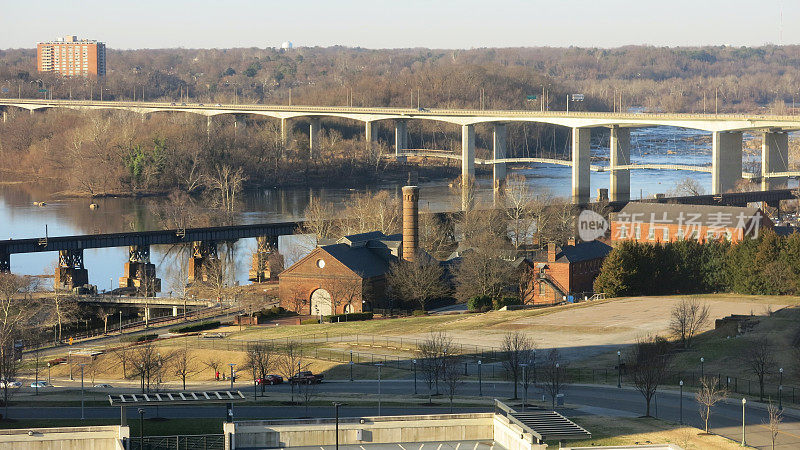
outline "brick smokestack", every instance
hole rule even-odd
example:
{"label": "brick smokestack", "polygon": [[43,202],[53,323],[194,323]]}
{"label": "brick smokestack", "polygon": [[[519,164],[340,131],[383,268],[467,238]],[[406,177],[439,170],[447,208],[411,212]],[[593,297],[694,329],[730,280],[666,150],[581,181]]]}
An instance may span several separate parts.
{"label": "brick smokestack", "polygon": [[403,259],[410,261],[414,261],[416,257],[418,250],[419,222],[418,212],[419,190],[418,186],[405,186],[402,188],[403,204],[403,232],[402,255]]}

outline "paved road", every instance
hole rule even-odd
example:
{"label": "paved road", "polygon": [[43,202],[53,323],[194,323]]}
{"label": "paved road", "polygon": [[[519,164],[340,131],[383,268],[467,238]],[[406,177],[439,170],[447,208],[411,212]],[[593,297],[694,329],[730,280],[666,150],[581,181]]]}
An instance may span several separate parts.
{"label": "paved road", "polygon": [[[573,385],[565,388],[566,402],[572,406],[570,413],[596,414],[626,417],[636,417],[645,414],[644,398],[636,390],[626,387],[619,389],[613,386]],[[329,417],[332,412],[331,407],[310,407],[307,414],[304,407],[276,406],[236,406],[234,416],[244,418],[286,418],[310,416]],[[711,422],[711,431],[737,441],[741,440],[742,407],[739,397],[714,407]],[[767,420],[767,413],[763,408],[751,401],[746,407],[747,443],[762,448],[767,448],[771,442],[768,429],[763,425]],[[651,408],[651,414],[659,418],[678,423],[681,417],[680,396],[676,391],[658,392]],[[319,393],[345,393],[378,395],[378,384],[376,380],[356,380],[355,382],[343,381],[326,382],[317,387]],[[479,384],[475,382],[466,382],[459,389],[459,395],[478,396],[480,388],[485,398],[507,399],[513,395],[512,384],[505,382],[490,382]],[[784,422],[781,426],[776,448],[787,449],[800,448],[800,412],[786,409]],[[9,412],[12,418],[79,418],[80,408],[74,407],[44,408],[12,407]],[[224,417],[223,406],[208,407],[161,407],[158,414],[165,417]],[[382,395],[386,395],[385,401],[397,402],[397,398],[405,395],[412,396],[414,391],[413,380],[383,380],[380,385]],[[381,413],[389,414],[449,413],[449,407],[416,406],[407,408],[383,406]],[[683,418],[685,422],[698,428],[702,427],[698,412],[698,406],[691,393],[685,393],[683,399]],[[92,407],[86,409],[86,418],[119,418],[119,409],[110,407]],[[377,407],[346,407],[340,414],[344,415],[361,416],[377,414]],[[417,385],[418,397],[425,399],[428,386],[420,380]],[[268,386],[271,392],[290,393],[289,385]],[[541,392],[532,386],[528,391],[529,399],[541,399]],[[457,407],[455,411],[488,411],[488,407]],[[245,393],[252,392],[252,387],[237,383],[237,387]],[[136,416],[136,410],[128,411],[129,418]],[[438,403],[446,402],[446,398],[439,398]],[[524,396],[521,388],[518,395]],[[147,415],[156,413],[152,409]]]}

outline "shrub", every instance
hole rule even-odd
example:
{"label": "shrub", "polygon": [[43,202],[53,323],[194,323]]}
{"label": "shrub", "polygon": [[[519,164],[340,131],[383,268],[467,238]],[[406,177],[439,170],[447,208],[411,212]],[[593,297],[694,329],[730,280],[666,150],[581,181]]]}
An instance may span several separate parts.
{"label": "shrub", "polygon": [[146,334],[144,335],[140,335],[136,336],[130,335],[122,336],[120,339],[121,342],[142,342],[154,340],[158,338],[158,334]]}
{"label": "shrub", "polygon": [[259,319],[259,321],[266,319],[268,319],[286,315],[289,313],[285,308],[278,306],[273,307],[259,311],[255,314]]}
{"label": "shrub", "polygon": [[324,321],[332,323],[369,320],[373,318],[373,312],[363,312],[361,313],[354,313],[342,314],[336,315],[324,316]]}
{"label": "shrub", "polygon": [[500,299],[495,300],[493,305],[495,310],[498,310],[506,306],[517,305],[521,305],[522,303],[518,297],[512,296],[507,296]]}
{"label": "shrub", "polygon": [[470,298],[467,302],[467,306],[468,310],[473,311],[480,311],[486,308],[492,308],[492,301],[491,297],[483,295],[484,296],[477,296]]}
{"label": "shrub", "polygon": [[187,325],[179,327],[171,328],[169,330],[170,333],[188,333],[201,331],[218,328],[222,324],[218,321],[209,321],[195,324]]}
{"label": "shrub", "polygon": [[309,318],[305,319],[301,319],[300,324],[303,325],[318,324],[319,322],[320,321],[316,318]]}
{"label": "shrub", "polygon": [[423,316],[427,314],[426,311],[417,309],[418,310],[413,310],[412,313],[413,316]]}

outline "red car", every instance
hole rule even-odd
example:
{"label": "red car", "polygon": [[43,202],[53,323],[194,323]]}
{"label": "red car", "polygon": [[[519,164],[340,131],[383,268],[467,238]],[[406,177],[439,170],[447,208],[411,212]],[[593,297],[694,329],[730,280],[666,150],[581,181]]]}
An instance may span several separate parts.
{"label": "red car", "polygon": [[256,379],[256,383],[259,385],[271,385],[280,384],[284,382],[283,378],[279,375],[274,375],[270,374],[263,378]]}

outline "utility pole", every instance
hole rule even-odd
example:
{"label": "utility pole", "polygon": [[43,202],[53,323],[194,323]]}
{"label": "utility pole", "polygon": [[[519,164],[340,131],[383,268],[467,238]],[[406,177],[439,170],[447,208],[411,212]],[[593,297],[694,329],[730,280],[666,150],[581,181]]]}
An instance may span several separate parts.
{"label": "utility pole", "polygon": [[566,96],[566,111],[568,114],[569,110],[569,106],[570,98],[568,93]]}

